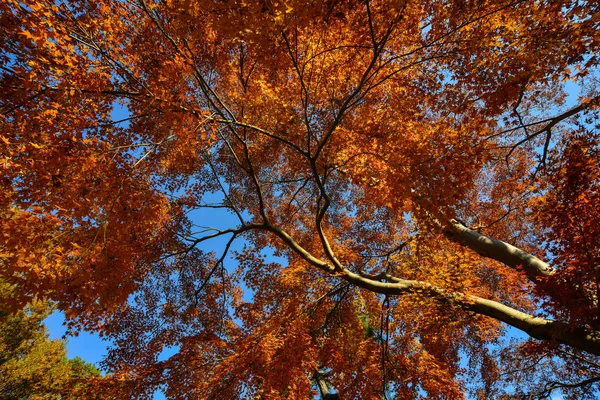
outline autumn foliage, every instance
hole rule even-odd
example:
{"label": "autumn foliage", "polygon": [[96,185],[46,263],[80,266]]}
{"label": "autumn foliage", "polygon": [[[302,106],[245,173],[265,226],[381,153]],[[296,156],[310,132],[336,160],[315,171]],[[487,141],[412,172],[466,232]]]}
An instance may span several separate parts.
{"label": "autumn foliage", "polygon": [[5,0],[0,5],[0,278],[13,288],[6,306],[12,314],[35,301],[50,299],[67,315],[70,329],[96,331],[114,343],[104,364],[110,374],[103,382],[105,396],[141,398],[161,389],[169,398],[322,398],[364,399],[545,397],[559,390],[576,398],[593,398],[600,378],[600,202],[599,74],[600,6],[596,1],[465,1],[209,0],[61,1]]}
{"label": "autumn foliage", "polygon": [[95,382],[100,383],[103,379],[98,369],[79,358],[68,359],[66,355],[65,342],[57,339],[50,339],[42,322],[54,308],[46,302],[38,301],[31,303],[24,309],[12,314],[7,313],[4,304],[10,304],[13,292],[11,286],[0,281],[0,299],[3,303],[0,307],[0,397],[7,400],[30,399],[73,399],[94,398],[87,395],[93,392]]}

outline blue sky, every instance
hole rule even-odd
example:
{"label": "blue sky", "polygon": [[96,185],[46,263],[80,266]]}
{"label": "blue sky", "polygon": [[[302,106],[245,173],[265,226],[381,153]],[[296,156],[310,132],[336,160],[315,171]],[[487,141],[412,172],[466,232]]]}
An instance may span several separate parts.
{"label": "blue sky", "polygon": [[[78,336],[71,336],[67,338],[67,345],[68,357],[71,358],[78,356],[86,361],[94,364],[99,367],[99,363],[107,352],[107,343],[102,341],[98,335],[85,332],[80,332]],[[51,338],[59,339],[63,338],[66,332],[66,327],[63,326],[64,318],[62,312],[56,311],[44,321],[48,329]]]}

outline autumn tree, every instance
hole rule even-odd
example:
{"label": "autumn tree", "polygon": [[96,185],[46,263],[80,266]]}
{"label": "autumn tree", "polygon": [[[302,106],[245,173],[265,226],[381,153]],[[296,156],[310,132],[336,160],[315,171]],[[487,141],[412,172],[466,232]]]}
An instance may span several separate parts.
{"label": "autumn tree", "polygon": [[0,398],[9,400],[14,399],[81,399],[91,378],[100,378],[100,371],[95,367],[79,358],[68,359],[66,355],[65,343],[60,340],[48,338],[48,334],[42,322],[52,310],[51,305],[45,302],[36,301],[16,313],[9,313],[4,308],[4,304],[9,303],[11,295],[14,291],[10,286],[0,282]]}
{"label": "autumn tree", "polygon": [[341,398],[495,398],[504,396],[545,397],[557,390],[577,398],[593,398],[600,375],[600,330],[598,68],[600,5],[595,1],[460,0],[386,1],[180,0],[84,1],[7,0],[0,3],[0,110],[0,200],[1,275],[15,288],[14,311],[35,298],[53,299],[69,319],[71,328],[98,331],[115,343],[104,364],[134,397],[149,396],[158,388],[170,398],[304,398],[337,394]]}

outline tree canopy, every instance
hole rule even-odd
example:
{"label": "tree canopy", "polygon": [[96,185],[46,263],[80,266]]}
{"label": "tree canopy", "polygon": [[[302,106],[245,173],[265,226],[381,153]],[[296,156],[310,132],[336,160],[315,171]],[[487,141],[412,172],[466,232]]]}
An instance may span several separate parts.
{"label": "tree canopy", "polygon": [[67,359],[65,344],[62,340],[50,339],[42,322],[54,308],[46,302],[38,301],[15,313],[7,313],[3,305],[9,303],[12,292],[10,285],[0,282],[0,397],[7,400],[34,399],[83,399],[87,389],[91,388],[92,379],[100,379],[100,370],[79,358]]}
{"label": "tree canopy", "polygon": [[557,389],[577,399],[593,398],[600,375],[600,157],[598,65],[600,5],[597,1],[461,0],[347,0],[114,0],[80,1],[7,0],[0,3],[0,244],[0,276],[14,289],[8,306],[14,312],[35,299],[51,299],[67,315],[71,329],[95,330],[115,343],[105,362],[115,384],[104,390],[126,390],[127,396],[141,398],[161,389],[170,398],[298,398],[337,396],[341,399],[547,397]]}

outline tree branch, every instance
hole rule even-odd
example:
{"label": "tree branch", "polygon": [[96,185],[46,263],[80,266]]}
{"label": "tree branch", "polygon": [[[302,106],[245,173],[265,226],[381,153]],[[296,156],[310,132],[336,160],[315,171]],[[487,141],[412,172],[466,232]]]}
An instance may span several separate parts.
{"label": "tree branch", "polygon": [[541,278],[552,275],[555,271],[550,265],[521,249],[500,240],[488,237],[467,227],[463,224],[455,219],[448,220],[438,211],[435,215],[430,210],[435,209],[427,199],[413,191],[416,195],[415,200],[423,209],[432,222],[436,226],[448,237],[458,243],[476,252],[482,256],[493,259],[502,263],[513,269],[523,268],[530,280],[535,283]]}
{"label": "tree branch", "polygon": [[345,268],[340,271],[327,263],[313,256],[284,231],[271,225],[257,226],[256,229],[262,229],[272,232],[282,239],[297,254],[312,265],[332,275],[338,276],[352,284],[372,292],[390,295],[416,294],[437,300],[439,302],[458,306],[464,310],[487,316],[503,322],[524,332],[535,339],[555,341],[600,356],[600,331],[593,330],[583,327],[572,327],[565,323],[534,316],[510,307],[495,301],[459,292],[451,291],[420,281],[403,279],[384,273],[374,276],[353,272]]}
{"label": "tree branch", "polygon": [[524,399],[541,398],[548,398],[555,389],[566,388],[577,388],[592,384],[600,381],[600,376],[596,376],[576,383],[569,383],[553,381],[547,383],[543,391],[539,393],[535,394],[527,394],[520,397]]}
{"label": "tree branch", "polygon": [[566,344],[593,354],[600,355],[600,332],[582,327],[573,328],[564,323],[530,315],[495,301],[482,298],[477,296],[446,290],[428,283],[414,280],[406,280],[386,275],[386,282],[375,280],[368,276],[354,273],[344,268],[343,279],[365,289],[378,293],[392,295],[401,295],[409,293],[417,294],[434,299],[443,303],[457,305],[464,310],[487,316],[503,322],[518,329],[539,340],[548,340]]}
{"label": "tree branch", "polygon": [[536,282],[539,278],[549,276],[554,273],[554,269],[548,264],[534,256],[514,246],[500,240],[491,238],[468,228],[452,218],[449,222],[451,229],[445,232],[446,235],[460,244],[472,250],[485,257],[499,261],[508,266],[514,269],[522,267],[531,281]]}

